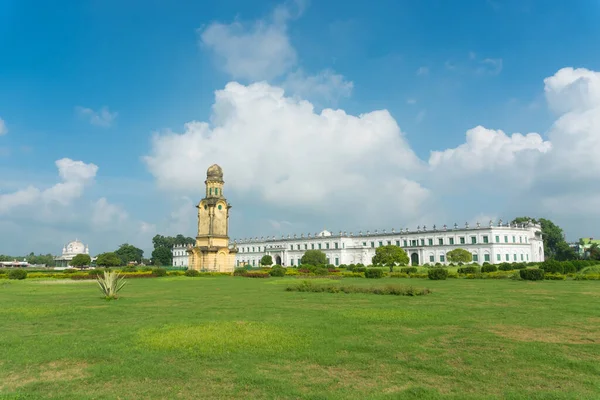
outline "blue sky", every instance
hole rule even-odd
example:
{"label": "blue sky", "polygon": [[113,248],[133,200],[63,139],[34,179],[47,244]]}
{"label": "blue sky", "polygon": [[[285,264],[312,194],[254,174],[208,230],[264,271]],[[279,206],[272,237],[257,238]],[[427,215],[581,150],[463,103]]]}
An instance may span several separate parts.
{"label": "blue sky", "polygon": [[[507,144],[515,159],[535,159],[534,165],[492,164],[478,167],[482,172],[465,180],[446,177],[431,166],[430,152],[457,148],[465,142],[465,132],[478,126],[511,134],[535,132],[545,142],[559,116],[549,106],[544,80],[567,66],[591,72],[586,93],[596,93],[595,71],[600,71],[600,2],[466,0],[458,3],[439,0],[326,2],[236,1],[206,2],[130,1],[65,1],[57,3],[3,0],[0,4],[0,115],[6,133],[0,136],[0,196],[15,195],[0,201],[0,223],[4,230],[0,253],[56,252],[75,235],[89,244],[93,253],[108,250],[123,242],[132,242],[149,251],[153,233],[194,235],[195,215],[192,205],[200,199],[204,170],[214,162],[225,164],[225,177],[233,180],[227,195],[233,206],[232,237],[315,231],[324,228],[350,230],[411,226],[418,221],[445,223],[482,218],[509,218],[526,213],[553,218],[573,237],[594,236],[598,220],[556,198],[569,166],[557,172],[554,179],[534,179],[516,187],[489,193],[484,188],[502,184],[507,177],[534,176],[546,164],[563,165],[549,159],[539,143],[524,149]],[[166,182],[173,155],[157,148],[172,130],[186,150],[194,146],[185,142],[186,122],[214,120],[215,92],[234,80],[245,86],[266,80],[270,88],[284,87],[285,93],[314,103],[316,115],[329,106],[355,116],[385,109],[402,132],[403,142],[390,145],[387,134],[378,139],[380,149],[395,149],[398,153],[376,150],[355,155],[345,171],[333,170],[310,189],[299,189],[314,176],[285,163],[292,135],[311,135],[305,131],[287,132],[285,120],[273,126],[281,137],[290,136],[257,160],[244,158],[248,170],[245,184],[225,149],[207,142],[192,141],[213,151],[211,156],[191,156],[180,176],[196,170],[198,177]],[[55,161],[66,158],[98,167],[93,177],[74,178],[75,186],[60,204],[40,192],[61,182]],[[383,178],[365,189],[389,186],[378,203],[357,213],[350,197],[356,200],[367,171]],[[289,185],[270,192],[269,184],[250,181],[277,169],[287,169]],[[231,72],[227,60],[241,65],[254,57],[279,72],[261,75],[264,70]],[[305,194],[340,177],[356,177],[323,197]],[[282,52],[252,53],[257,41],[274,39],[283,44]],[[238,126],[244,123],[255,144],[270,139],[246,118],[234,118]],[[408,149],[416,157],[412,165],[396,166],[391,159]],[[401,177],[427,191],[414,193],[401,182],[388,183]],[[41,191],[19,204],[21,191],[31,186]],[[312,166],[314,153],[308,145],[299,158]],[[334,164],[345,157],[333,147],[325,152]],[[242,55],[232,45],[232,38],[248,40]],[[393,131],[386,119],[374,132]],[[323,81],[318,90],[310,84],[312,75]],[[273,35],[253,35],[271,25]],[[236,133],[229,133],[229,146],[235,146]],[[278,22],[277,9],[290,14]],[[351,86],[328,80],[332,74]],[[586,134],[595,141],[599,133],[594,129]],[[334,212],[327,211],[332,202],[341,203]],[[326,163],[311,173],[328,172]],[[207,39],[217,23],[223,28]],[[560,85],[559,95],[575,78]],[[357,163],[366,165],[360,173],[353,169]],[[346,136],[355,143],[361,132]],[[99,213],[95,224],[89,222],[94,211]],[[37,194],[45,205],[39,212]],[[286,67],[276,67],[287,57]],[[156,160],[150,167],[146,155]],[[192,130],[187,136],[202,135]]]}

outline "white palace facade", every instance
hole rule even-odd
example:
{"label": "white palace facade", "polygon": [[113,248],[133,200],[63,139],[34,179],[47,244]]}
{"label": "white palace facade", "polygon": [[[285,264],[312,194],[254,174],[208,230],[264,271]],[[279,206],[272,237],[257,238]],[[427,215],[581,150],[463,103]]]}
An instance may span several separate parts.
{"label": "white palace facade", "polygon": [[[395,245],[404,249],[408,254],[411,265],[436,264],[448,264],[446,253],[454,249],[461,248],[472,253],[474,262],[481,264],[487,262],[492,264],[520,262],[539,262],[544,260],[544,254],[541,227],[539,224],[503,224],[501,219],[496,225],[492,221],[486,226],[482,226],[478,223],[473,228],[467,224],[463,227],[455,226],[429,229],[424,226],[411,231],[407,228],[403,230],[378,231],[354,234],[340,231],[337,235],[325,230],[319,233],[283,236],[280,238],[270,237],[236,239],[232,245],[238,249],[235,259],[236,266],[259,266],[261,258],[265,255],[271,255],[274,263],[286,266],[298,266],[305,251],[314,249],[324,251],[331,265],[358,264],[370,265],[377,247],[388,245]],[[173,249],[174,253],[183,249]],[[185,262],[180,258],[178,262]]]}

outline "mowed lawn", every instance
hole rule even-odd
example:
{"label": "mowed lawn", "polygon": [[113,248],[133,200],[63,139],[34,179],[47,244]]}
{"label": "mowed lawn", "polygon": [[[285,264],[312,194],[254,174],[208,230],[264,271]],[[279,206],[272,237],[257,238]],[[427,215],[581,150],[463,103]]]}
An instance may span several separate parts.
{"label": "mowed lawn", "polygon": [[341,294],[285,292],[285,284],[299,281],[291,278],[250,279],[238,277],[130,279],[118,301],[103,301],[94,281],[0,280],[0,398],[5,399],[178,399],[268,399],[600,399],[600,281],[557,281],[527,282],[507,280],[466,280],[431,281],[423,279],[343,279],[343,284],[382,285],[391,282],[431,288],[432,295],[413,297],[361,294]]}

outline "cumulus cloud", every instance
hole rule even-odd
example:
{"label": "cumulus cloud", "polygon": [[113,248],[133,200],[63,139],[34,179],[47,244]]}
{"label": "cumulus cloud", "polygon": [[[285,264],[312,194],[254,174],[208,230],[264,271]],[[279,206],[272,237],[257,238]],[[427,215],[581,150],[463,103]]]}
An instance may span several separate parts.
{"label": "cumulus cloud", "polygon": [[0,119],[0,136],[4,135],[4,134],[8,133],[8,129],[7,129],[5,121],[1,118]]}
{"label": "cumulus cloud", "polygon": [[92,110],[92,109],[79,106],[75,108],[77,114],[81,117],[87,119],[93,125],[104,127],[110,127],[118,116],[118,112],[111,112],[107,107],[103,107],[97,111]]}
{"label": "cumulus cloud", "polygon": [[91,222],[97,229],[104,230],[112,230],[122,228],[122,224],[126,222],[129,216],[128,216],[127,212],[117,205],[109,203],[105,197],[103,197],[92,203],[92,209]]}
{"label": "cumulus cloud", "polygon": [[353,88],[353,82],[347,81],[344,76],[329,69],[325,69],[313,75],[305,72],[303,68],[298,67],[298,56],[288,34],[288,25],[289,21],[300,17],[306,5],[304,1],[296,0],[277,6],[267,18],[252,22],[235,21],[228,24],[214,22],[204,28],[198,30],[201,45],[214,54],[221,69],[234,79],[249,83],[263,80],[280,85],[293,94],[325,104],[335,104],[340,98],[349,96]]}
{"label": "cumulus cloud", "polygon": [[55,162],[62,182],[57,183],[51,187],[46,189],[42,189],[32,186],[17,191],[12,193],[0,195],[0,214],[5,214],[10,212],[14,209],[24,206],[30,206],[40,202],[44,204],[53,204],[68,205],[75,199],[81,196],[85,187],[93,181],[96,175],[98,168],[95,164],[87,164],[81,161],[75,161],[68,158],[63,158]]}
{"label": "cumulus cloud", "polygon": [[[386,211],[401,214],[415,211],[429,195],[428,191],[406,176],[418,176],[424,165],[410,148],[396,122],[387,111],[375,111],[357,116],[349,115],[341,110],[326,109],[316,114],[311,103],[294,97],[286,97],[282,89],[263,82],[246,86],[236,83],[228,83],[224,90],[217,91],[210,123],[193,121],[185,125],[185,132],[178,134],[170,131],[154,135],[152,142],[152,153],[143,159],[160,186],[165,189],[185,191],[192,187],[202,189],[205,176],[197,172],[216,161],[225,169],[228,188],[241,193],[251,193],[272,204],[306,208],[325,207],[333,213],[338,212],[344,204],[348,207],[392,207]],[[402,202],[389,200],[402,195]]]}
{"label": "cumulus cloud", "polygon": [[216,55],[221,68],[235,79],[260,80],[269,80],[280,76],[288,72],[297,63],[297,54],[289,39],[287,32],[287,21],[294,16],[290,6],[295,5],[300,7],[296,12],[297,17],[302,13],[303,3],[297,2],[278,6],[268,18],[249,23],[238,21],[229,24],[213,23],[203,29],[198,30],[202,44],[208,48]]}
{"label": "cumulus cloud", "polygon": [[505,173],[507,167],[513,168],[518,166],[520,160],[536,157],[549,151],[552,147],[550,142],[544,141],[538,133],[531,133],[524,135],[517,133],[508,136],[503,131],[488,129],[482,126],[478,126],[466,132],[466,143],[454,148],[441,151],[432,151],[429,160],[430,169],[440,172],[454,174],[462,177],[485,172],[494,172]]}
{"label": "cumulus cloud", "polygon": [[546,99],[551,110],[560,115],[571,112],[582,112],[594,109],[600,106],[600,73],[583,68],[576,68],[569,67],[560,69],[552,76],[544,79]]}

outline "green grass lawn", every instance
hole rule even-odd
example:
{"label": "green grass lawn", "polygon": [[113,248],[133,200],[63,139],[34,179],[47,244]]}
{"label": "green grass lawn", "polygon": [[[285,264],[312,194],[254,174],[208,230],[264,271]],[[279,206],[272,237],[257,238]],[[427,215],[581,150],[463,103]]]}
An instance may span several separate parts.
{"label": "green grass lawn", "polygon": [[[223,277],[201,278],[130,279],[117,301],[103,301],[94,281],[62,281],[50,280],[0,281],[0,399],[178,399],[206,398],[275,399],[599,399],[600,395],[600,282],[578,281],[447,280],[393,279],[393,283],[403,283],[433,289],[433,294],[415,297],[371,295],[285,292],[285,284],[299,281],[291,278],[252,279]],[[343,284],[382,285],[392,280],[348,279]]]}

